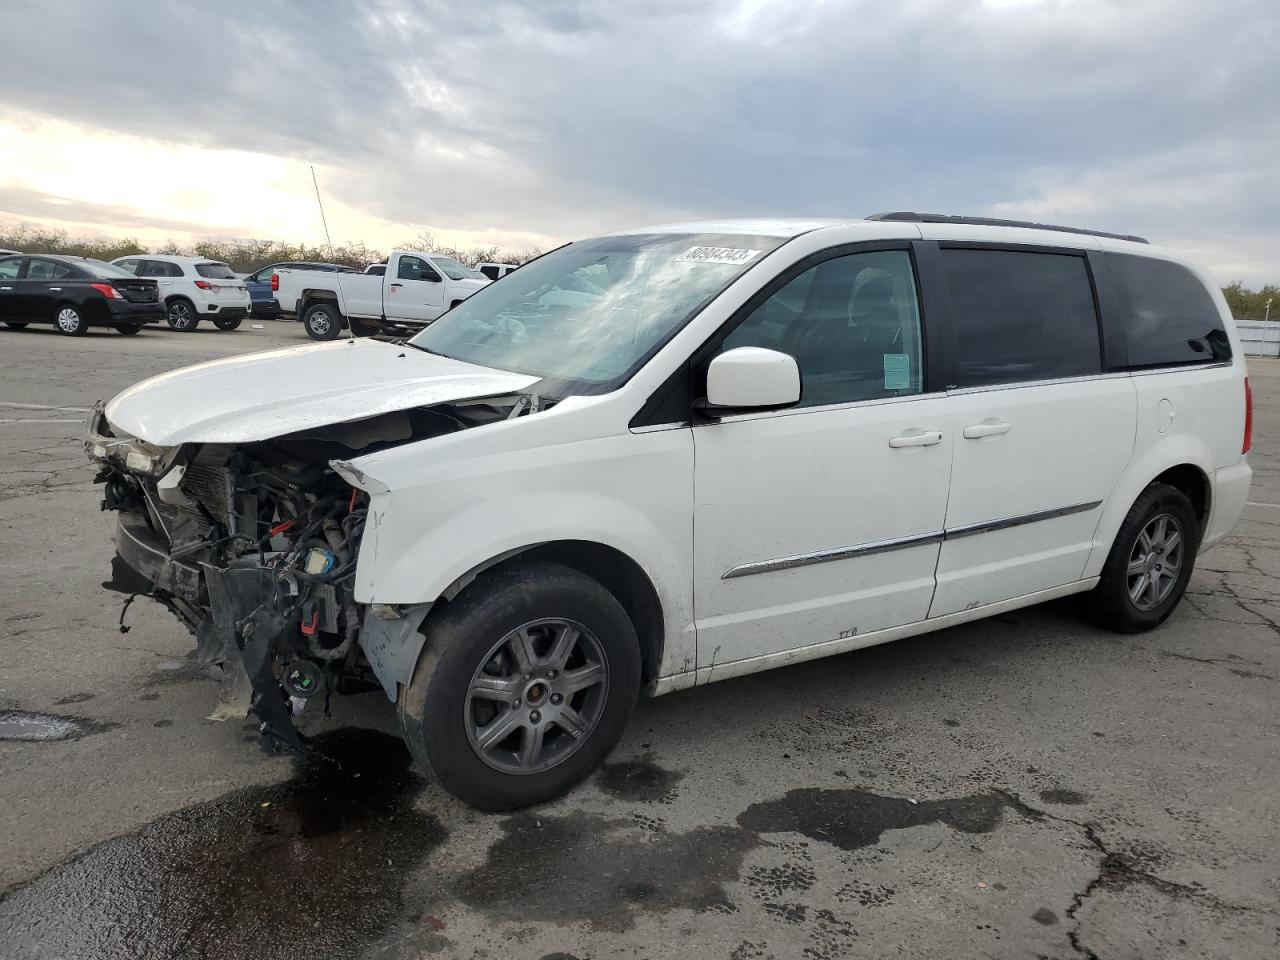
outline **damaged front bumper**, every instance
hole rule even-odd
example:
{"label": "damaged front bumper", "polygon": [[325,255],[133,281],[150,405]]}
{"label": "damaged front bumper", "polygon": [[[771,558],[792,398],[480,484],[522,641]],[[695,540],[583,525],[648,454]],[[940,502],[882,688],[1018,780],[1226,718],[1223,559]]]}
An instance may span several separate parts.
{"label": "damaged front bumper", "polygon": [[323,465],[297,462],[271,447],[154,447],[132,438],[114,436],[99,407],[91,417],[85,449],[101,469],[97,478],[104,486],[102,508],[118,512],[111,577],[103,586],[128,594],[152,596],[178,616],[195,636],[198,656],[235,675],[243,669],[252,691],[247,708],[260,719],[262,734],[297,750],[305,745],[291,720],[312,696],[332,693],[378,688],[372,669],[356,642],[367,610],[354,600],[352,584],[368,499]]}

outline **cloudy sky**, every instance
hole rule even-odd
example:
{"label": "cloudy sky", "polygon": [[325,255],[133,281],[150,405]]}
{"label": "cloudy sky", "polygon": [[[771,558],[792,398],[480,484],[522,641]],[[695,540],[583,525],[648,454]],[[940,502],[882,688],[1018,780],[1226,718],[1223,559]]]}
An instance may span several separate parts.
{"label": "cloudy sky", "polygon": [[1133,232],[1196,252],[1226,280],[1280,282],[1280,4],[1273,0],[588,0],[405,2],[399,0],[142,3],[107,0],[0,0],[0,223],[38,222],[81,234],[133,235],[149,243],[210,237],[253,237],[316,241],[322,237],[308,166],[315,165],[335,242],[362,241],[381,248],[426,229],[456,244],[543,245],[630,225],[704,216],[795,215],[852,216],[893,208],[1007,216]]}

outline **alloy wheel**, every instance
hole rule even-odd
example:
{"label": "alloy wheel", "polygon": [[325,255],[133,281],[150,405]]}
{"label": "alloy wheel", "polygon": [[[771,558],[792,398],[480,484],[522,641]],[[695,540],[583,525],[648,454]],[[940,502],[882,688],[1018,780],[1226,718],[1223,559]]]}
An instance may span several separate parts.
{"label": "alloy wheel", "polygon": [[175,302],[169,307],[168,316],[170,324],[174,329],[183,330],[187,329],[191,324],[193,315],[191,308],[184,303],[180,302]]}
{"label": "alloy wheel", "polygon": [[546,619],[528,623],[510,632],[490,649],[471,679],[464,707],[464,721],[471,746],[485,764],[504,773],[529,774],[545,771],[570,757],[586,740],[599,721],[607,699],[609,679],[607,662],[600,641],[580,623],[559,619]]}
{"label": "alloy wheel", "polygon": [[56,321],[59,329],[66,333],[75,333],[79,328],[81,323],[81,319],[77,311],[70,307],[64,307],[57,314]]}
{"label": "alloy wheel", "polygon": [[1183,560],[1183,547],[1185,539],[1180,523],[1171,514],[1163,513],[1153,518],[1142,528],[1132,549],[1126,570],[1128,594],[1133,605],[1140,611],[1152,611],[1166,600],[1176,584]]}

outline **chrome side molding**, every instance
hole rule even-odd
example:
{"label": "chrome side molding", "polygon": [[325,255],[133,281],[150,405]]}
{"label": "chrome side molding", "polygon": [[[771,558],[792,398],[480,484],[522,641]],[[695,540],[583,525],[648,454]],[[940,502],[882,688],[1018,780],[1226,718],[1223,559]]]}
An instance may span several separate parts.
{"label": "chrome side molding", "polygon": [[731,568],[722,575],[722,580],[877,554],[986,533],[1090,511],[1102,506],[1101,500],[1062,507],[906,537],[741,564]]}

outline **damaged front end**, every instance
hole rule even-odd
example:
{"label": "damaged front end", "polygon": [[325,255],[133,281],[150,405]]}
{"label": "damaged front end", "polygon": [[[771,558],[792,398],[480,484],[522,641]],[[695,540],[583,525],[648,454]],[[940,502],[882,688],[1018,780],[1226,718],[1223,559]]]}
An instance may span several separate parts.
{"label": "damaged front end", "polygon": [[[231,444],[191,443],[160,447],[125,434],[109,423],[100,404],[92,411],[85,450],[100,467],[96,480],[103,485],[102,509],[118,512],[111,580],[103,586],[126,594],[151,596],[172,611],[194,634],[200,659],[220,664],[248,699],[264,736],[297,750],[305,745],[291,720],[312,696],[379,689],[379,672],[361,647],[362,624],[394,620],[405,629],[416,630],[427,609],[405,610],[358,603],[353,595],[356,566],[369,507],[369,494],[347,482],[333,464],[354,456],[506,418],[528,406],[527,398],[512,396],[401,411],[352,422],[327,425],[261,441]],[[372,638],[385,636],[385,629],[367,631]]]}

